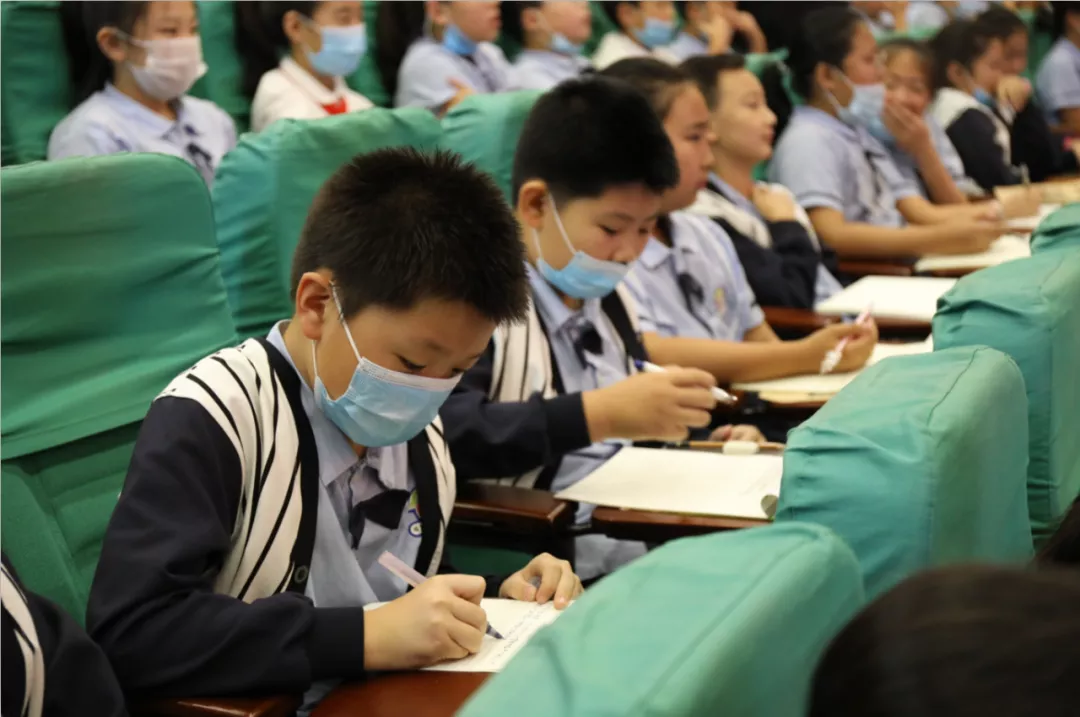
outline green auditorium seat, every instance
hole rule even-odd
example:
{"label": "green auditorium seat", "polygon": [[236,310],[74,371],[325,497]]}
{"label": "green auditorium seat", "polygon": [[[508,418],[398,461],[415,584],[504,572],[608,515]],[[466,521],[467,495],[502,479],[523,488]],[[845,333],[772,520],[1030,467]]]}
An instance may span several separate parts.
{"label": "green auditorium seat", "polygon": [[1053,250],[1068,250],[1074,252],[1080,251],[1080,202],[1065,205],[1051,214],[1042,221],[1031,236],[1031,246],[1033,255]]}
{"label": "green auditorium seat", "polygon": [[1025,561],[1033,552],[1025,489],[1027,454],[1026,400],[1021,372],[1005,354],[982,346],[892,358],[868,368],[788,438],[776,522],[796,521],[817,523],[832,529],[852,547],[860,563],[868,597],[879,595],[916,571],[932,566],[969,561]]}
{"label": "green auditorium seat", "polygon": [[858,567],[849,548],[831,532],[818,526],[792,523],[675,541],[664,545],[594,585],[553,624],[539,632],[500,674],[495,675],[458,714],[462,717],[509,715],[517,717],[693,716],[802,717],[813,671],[824,646],[864,602]]}
{"label": "green auditorium seat", "polygon": [[436,147],[441,130],[437,120],[429,111],[420,108],[376,109],[310,121],[281,120],[261,133],[242,136],[237,148],[226,156],[218,168],[212,193],[223,274],[237,328],[243,338],[265,334],[274,323],[293,314],[288,285],[292,256],[312,199],[323,182],[354,155],[389,146],[410,146],[427,151]]}
{"label": "green auditorium seat", "polygon": [[174,156],[126,154],[6,167],[0,175],[3,209],[0,224],[2,242],[0,344],[2,363],[2,543],[28,588],[55,600],[81,622],[104,531],[120,490],[140,422],[153,399],[174,376],[205,355],[236,340],[220,271],[210,202],[204,182],[191,166]]}
{"label": "green auditorium seat", "polygon": [[518,140],[525,121],[535,101],[543,92],[530,90],[492,94],[475,94],[466,98],[447,113],[442,122],[442,136],[439,143],[440,147],[454,151],[491,175],[512,206],[515,198],[510,195],[513,163]]}
{"label": "green auditorium seat", "polygon": [[[1080,329],[1080,252],[1073,249],[1066,251],[1042,251],[1034,256],[978,271],[960,280],[952,290],[941,298],[933,322],[934,348],[986,345],[1005,353],[1020,367],[1026,385],[1029,434],[1027,477],[1028,499],[1033,533],[1038,543],[1050,534],[1057,521],[1080,492]],[[1000,397],[990,415],[975,412],[971,415],[993,419],[993,414],[1011,410],[1005,397]]]}

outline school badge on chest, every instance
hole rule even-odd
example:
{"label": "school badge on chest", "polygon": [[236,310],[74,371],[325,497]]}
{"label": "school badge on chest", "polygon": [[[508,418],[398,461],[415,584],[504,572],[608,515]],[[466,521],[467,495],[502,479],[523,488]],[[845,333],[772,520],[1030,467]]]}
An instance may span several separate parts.
{"label": "school badge on chest", "polygon": [[714,294],[714,302],[717,313],[721,314],[725,311],[726,305],[726,297],[723,288],[717,288]]}
{"label": "school badge on chest", "polygon": [[422,534],[422,527],[418,507],[418,493],[414,490],[410,496],[407,507],[407,513],[409,517],[409,521],[407,529],[410,535],[416,538],[420,538]]}

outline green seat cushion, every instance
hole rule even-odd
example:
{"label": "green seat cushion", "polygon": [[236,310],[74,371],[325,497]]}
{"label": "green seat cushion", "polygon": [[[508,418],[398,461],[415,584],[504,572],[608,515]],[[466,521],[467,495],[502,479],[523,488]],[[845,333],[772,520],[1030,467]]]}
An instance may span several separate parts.
{"label": "green seat cushion", "polygon": [[876,596],[916,571],[932,566],[977,560],[1024,561],[1033,553],[1025,490],[1027,428],[1024,383],[1017,366],[1004,354],[982,346],[891,358],[867,369],[804,424],[789,434],[776,522],[803,521],[826,525],[847,541],[859,559],[869,597]]}
{"label": "green seat cushion", "polygon": [[1071,203],[1061,207],[1044,219],[1032,234],[1031,239],[1032,253],[1037,254],[1049,250],[1068,249],[1074,252],[1080,251],[1080,203]]}
{"label": "green seat cushion", "polygon": [[820,527],[790,523],[670,542],[595,584],[551,626],[539,632],[502,672],[492,678],[459,713],[463,717],[510,715],[517,717],[594,717],[610,715],[737,715],[741,717],[802,717],[812,672],[824,646],[864,602],[858,569],[850,549],[832,533]]}
{"label": "green seat cushion", "polygon": [[443,134],[439,146],[458,153],[465,159],[491,175],[512,206],[516,200],[511,195],[512,171],[515,151],[523,125],[533,105],[542,92],[532,90],[491,94],[475,94],[468,97],[448,112],[442,121]]}
{"label": "green seat cushion", "polygon": [[603,3],[596,0],[590,0],[590,7],[592,19],[592,33],[590,38],[585,42],[584,53],[587,56],[591,56],[599,45],[604,35],[609,32],[618,31],[617,27],[611,20],[603,9]]}
{"label": "green seat cushion", "polygon": [[2,434],[5,459],[31,453],[141,420],[152,399],[182,370],[207,354],[236,340],[219,266],[211,207],[206,186],[195,168],[179,158],[154,154],[122,154],[24,165],[2,169],[0,231],[3,259],[0,269],[2,380]]}
{"label": "green seat cushion", "polygon": [[[1028,496],[1033,533],[1038,541],[1046,537],[1080,491],[1080,344],[1080,251],[1045,251],[1031,257],[978,271],[964,278],[940,300],[933,324],[935,348],[980,345],[990,346],[1009,355],[1022,371],[1027,393],[1029,439],[1027,476]],[[1003,398],[991,413],[1000,414],[1005,409]]]}
{"label": "green seat cushion", "polygon": [[363,9],[368,44],[366,53],[357,70],[346,79],[348,85],[353,89],[366,97],[376,105],[385,107],[391,105],[391,98],[383,85],[375,60],[377,49],[378,8],[380,3],[376,0],[364,0]]}
{"label": "green seat cushion", "polygon": [[212,101],[232,117],[239,132],[246,130],[250,124],[250,99],[242,93],[243,65],[235,45],[235,29],[234,2],[226,0],[199,0],[197,5],[204,58],[209,70],[190,91],[192,95]]}
{"label": "green seat cushion", "polygon": [[104,533],[122,487],[138,429],[138,423],[82,439],[67,445],[4,461],[2,465],[2,534],[0,540],[27,587],[57,603],[82,624],[89,592],[99,556]]}
{"label": "green seat cushion", "polygon": [[9,165],[45,159],[49,137],[54,126],[65,117],[71,106],[70,78],[60,16],[60,2],[2,2],[0,6],[0,42],[3,48],[0,58],[0,127],[2,131],[2,164]]}
{"label": "green seat cushion", "polygon": [[410,146],[423,150],[434,149],[441,131],[437,120],[426,109],[412,108],[393,110],[377,109],[308,121],[282,120],[258,134],[246,134],[218,167],[212,192],[223,275],[237,328],[242,338],[265,334],[274,323],[293,314],[289,294],[289,280],[292,256],[313,197],[330,175],[357,154],[391,146]]}

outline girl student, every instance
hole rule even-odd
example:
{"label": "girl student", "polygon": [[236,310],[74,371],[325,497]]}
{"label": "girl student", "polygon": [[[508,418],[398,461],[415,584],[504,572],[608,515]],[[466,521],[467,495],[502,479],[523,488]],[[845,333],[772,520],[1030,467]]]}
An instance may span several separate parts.
{"label": "girl student", "polygon": [[865,364],[877,340],[874,323],[832,325],[798,341],[781,341],[766,322],[729,237],[716,223],[685,211],[708,182],[708,174],[713,165],[711,118],[706,102],[696,83],[680,70],[650,57],[623,60],[601,73],[635,86],[649,98],[671,141],[679,167],[679,183],[663,193],[656,228],[625,282],[638,309],[645,349],[651,360],[660,364],[691,367],[709,372],[720,382],[761,380],[818,372],[827,353],[849,336],[837,371],[853,371]]}
{"label": "girl student", "polygon": [[243,62],[243,90],[252,100],[251,129],[257,132],[283,118],[312,119],[372,108],[372,102],[346,85],[344,78],[356,71],[367,49],[362,2],[334,1],[321,2],[244,2],[236,4],[236,45]]}
{"label": "girl student", "polygon": [[422,106],[440,115],[471,93],[494,93],[516,88],[515,73],[500,48],[493,43],[501,29],[499,2],[448,2],[428,0],[422,4],[410,2],[387,3],[381,6],[378,21],[379,49],[377,63],[384,86],[393,97],[395,106]]}
{"label": "girl student", "polygon": [[186,95],[196,80],[206,72],[194,2],[122,2],[65,2],[61,9],[65,43],[69,57],[72,91],[78,106],[55,127],[49,139],[48,159],[130,152],[153,152],[178,156],[195,166],[208,184],[212,182],[214,172],[223,155],[236,145],[236,132],[231,118],[214,103]]}
{"label": "girl student", "polygon": [[[866,256],[905,256],[932,253],[968,253],[984,251],[1006,228],[994,207],[938,207],[922,197],[916,184],[902,176],[888,151],[868,128],[882,123],[895,134],[901,123],[919,119],[885,101],[877,44],[868,26],[856,12],[845,7],[829,7],[809,12],[791,45],[786,67],[777,64],[767,68],[763,80],[769,105],[778,118],[779,138],[769,170],[770,180],[787,186],[807,213],[818,237],[838,252]],[[787,91],[789,73],[791,89],[806,99],[805,106],[794,107]]]}
{"label": "girl student", "polygon": [[593,66],[598,70],[602,70],[620,60],[631,57],[661,56],[664,47],[672,41],[675,35],[675,6],[673,0],[652,0],[644,2],[623,0],[617,1],[606,0],[600,5],[617,30],[605,34],[592,57]]}

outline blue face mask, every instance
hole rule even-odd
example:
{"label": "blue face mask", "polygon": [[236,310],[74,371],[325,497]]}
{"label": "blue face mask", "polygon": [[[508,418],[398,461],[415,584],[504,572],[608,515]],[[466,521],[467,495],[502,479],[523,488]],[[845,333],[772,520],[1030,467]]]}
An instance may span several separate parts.
{"label": "blue face mask", "polygon": [[453,24],[448,24],[443,32],[442,45],[448,50],[453,53],[460,56],[471,56],[478,50],[478,43],[465,36],[457,26]]}
{"label": "blue face mask", "polygon": [[647,18],[643,29],[633,31],[634,36],[642,45],[651,50],[669,43],[672,38],[674,29],[673,23],[669,21],[665,21],[655,18]]}
{"label": "blue face mask", "polygon": [[552,207],[555,220],[561,236],[573,255],[569,263],[561,269],[554,269],[543,259],[538,232],[533,228],[533,235],[538,254],[537,268],[541,274],[550,284],[568,297],[584,300],[603,297],[611,293],[624,278],[629,271],[629,265],[611,261],[599,260],[579,250],[575,251],[562,224],[557,208],[552,199]]}
{"label": "blue face mask", "polygon": [[883,83],[864,85],[854,85],[845,75],[845,79],[852,91],[852,99],[847,107],[841,107],[830,93],[830,97],[840,119],[851,127],[860,126],[867,130],[872,136],[885,143],[891,143],[893,139],[883,122],[882,117],[885,101],[885,88]]}
{"label": "blue face mask", "polygon": [[312,360],[315,377],[314,393],[316,406],[355,444],[367,447],[380,447],[400,444],[416,436],[435,419],[439,410],[459,380],[460,376],[449,379],[435,379],[392,371],[377,365],[361,357],[343,316],[336,292],[332,289],[333,298],[358,364],[346,390],[338,399],[331,399],[318,374],[314,341],[312,345]]}
{"label": "blue face mask", "polygon": [[982,87],[976,87],[973,94],[974,98],[983,105],[991,109],[996,109],[997,105],[996,98]]}
{"label": "blue face mask", "polygon": [[358,67],[366,51],[367,39],[365,27],[362,23],[344,27],[320,27],[321,49],[317,52],[307,51],[307,56],[316,72],[326,76],[339,77],[351,75]]}
{"label": "blue face mask", "polygon": [[551,38],[550,47],[551,51],[567,56],[574,57],[581,55],[584,45],[571,42],[563,33],[553,33]]}

